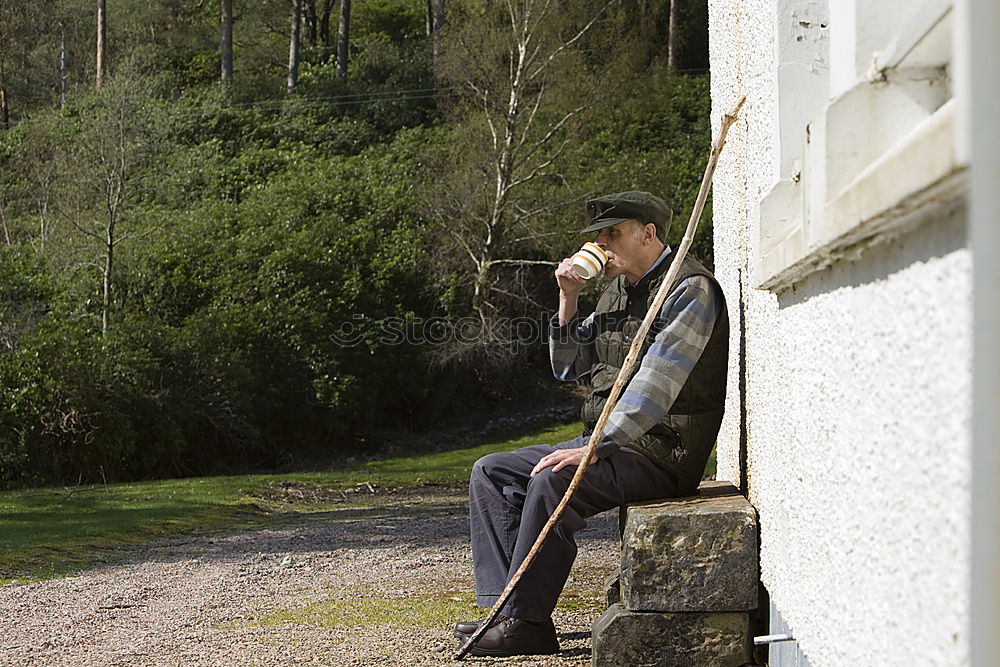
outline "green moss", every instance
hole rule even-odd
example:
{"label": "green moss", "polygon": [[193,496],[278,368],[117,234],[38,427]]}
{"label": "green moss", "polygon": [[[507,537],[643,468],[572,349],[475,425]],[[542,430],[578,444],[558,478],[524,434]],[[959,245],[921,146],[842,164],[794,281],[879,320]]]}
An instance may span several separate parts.
{"label": "green moss", "polygon": [[571,582],[565,586],[557,604],[557,608],[569,611],[587,611],[601,613],[604,609],[604,600],[603,595],[604,583],[609,576],[617,567],[616,563],[601,567],[591,566],[577,566],[573,569]]}
{"label": "green moss", "polygon": [[361,628],[378,627],[415,628],[445,627],[467,619],[474,604],[474,598],[471,594],[452,591],[395,597],[371,597],[363,590],[344,591],[333,597],[300,608],[284,610],[267,615],[260,621],[261,625],[309,624],[325,627],[342,627]]}
{"label": "green moss", "polygon": [[603,611],[604,607],[604,603],[603,598],[597,597],[591,594],[584,594],[576,592],[564,591],[557,604],[557,608],[568,611]]}

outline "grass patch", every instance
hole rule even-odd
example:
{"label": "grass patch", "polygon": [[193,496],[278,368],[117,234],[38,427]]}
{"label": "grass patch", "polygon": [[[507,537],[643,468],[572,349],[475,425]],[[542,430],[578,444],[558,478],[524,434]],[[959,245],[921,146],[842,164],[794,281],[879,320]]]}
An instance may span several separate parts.
{"label": "grass patch", "polygon": [[[61,576],[115,557],[122,546],[167,536],[194,532],[246,529],[270,520],[273,512],[302,514],[330,510],[330,494],[313,492],[347,488],[367,482],[382,487],[408,487],[430,484],[454,485],[467,482],[471,466],[480,456],[533,444],[562,442],[578,435],[582,427],[578,423],[525,432],[514,438],[497,438],[472,447],[436,453],[391,458],[335,470],[283,474],[206,477],[119,484],[81,486],[73,490],[45,488],[0,492],[0,585],[20,580],[35,580]],[[293,504],[275,501],[274,489],[285,489],[297,484],[303,499]],[[356,494],[349,504],[367,506],[380,502],[380,497]],[[340,503],[337,514],[350,518],[350,507]],[[715,473],[714,450],[706,473]]]}
{"label": "grass patch", "polygon": [[334,597],[299,608],[279,611],[265,616],[258,624],[268,626],[294,624],[306,624],[327,627],[368,628],[377,627],[393,627],[403,629],[444,627],[455,624],[469,616],[474,604],[474,595],[453,591],[401,597],[370,597],[366,591],[354,590],[342,592]]}
{"label": "grass patch", "polygon": [[[330,489],[347,488],[364,481],[383,486],[403,487],[424,484],[453,484],[466,482],[472,462],[486,454],[538,443],[555,443],[575,437],[581,431],[579,423],[532,431],[515,438],[499,438],[465,449],[388,459],[337,470],[270,475],[204,477],[121,484],[81,486],[73,490],[46,488],[0,492],[0,584],[18,580],[33,580],[56,577],[113,557],[120,546],[170,535],[209,530],[246,528],[265,521],[271,508],[260,491],[286,482],[307,484]],[[317,507],[304,503],[295,507],[300,512],[315,511]]]}
{"label": "grass patch", "polygon": [[290,479],[330,486],[333,479],[343,486],[369,481],[387,486],[404,486],[425,483],[447,484],[466,483],[473,463],[482,456],[499,451],[504,451],[537,444],[554,444],[577,437],[583,428],[578,422],[529,432],[519,437],[490,441],[473,447],[430,454],[400,457],[377,461],[336,472],[308,473],[283,477]]}

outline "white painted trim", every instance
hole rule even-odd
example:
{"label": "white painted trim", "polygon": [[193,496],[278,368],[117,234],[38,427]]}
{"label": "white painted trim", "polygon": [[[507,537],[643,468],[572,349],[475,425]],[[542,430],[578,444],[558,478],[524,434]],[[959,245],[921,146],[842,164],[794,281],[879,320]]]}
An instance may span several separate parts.
{"label": "white painted trim", "polygon": [[781,291],[813,272],[823,269],[844,256],[902,230],[902,226],[914,219],[911,214],[925,206],[960,198],[965,195],[967,178],[965,165],[961,164],[955,149],[956,103],[952,99],[910,132],[905,139],[866,167],[844,188],[825,202],[808,202],[814,209],[822,207],[823,214],[803,220],[799,184],[781,180],[761,201],[756,210],[759,233],[755,280],[760,289]]}
{"label": "white painted trim", "polygon": [[926,0],[914,15],[909,19],[893,41],[886,49],[875,53],[872,70],[869,74],[870,79],[880,78],[881,74],[886,70],[900,66],[907,57],[945,18],[952,8],[952,0]]}
{"label": "white painted trim", "polygon": [[1000,324],[1000,125],[1000,4],[995,0],[963,0],[961,9],[966,19],[960,29],[968,36],[960,43],[967,45],[969,106],[968,123],[972,170],[970,189],[970,235],[973,252],[974,332],[972,483],[971,646],[973,667],[993,667],[1000,663],[1000,485]]}
{"label": "white painted trim", "polygon": [[[897,33],[887,49],[874,55],[871,80],[862,80],[836,95],[814,118],[804,134],[799,170],[786,168],[789,139],[782,135],[781,180],[757,202],[754,213],[758,241],[752,266],[755,287],[777,292],[840,259],[845,251],[854,252],[896,231],[898,221],[924,205],[966,195],[964,137],[957,136],[956,105],[948,75],[955,49],[953,0],[925,0]],[[831,41],[838,31],[834,15],[849,15],[846,5],[831,6]],[[784,82],[778,71],[779,96],[801,94],[802,90],[781,91]],[[796,51],[795,41],[779,40],[778,49]],[[831,69],[837,59],[830,57]],[[782,117],[782,128],[789,126]]]}

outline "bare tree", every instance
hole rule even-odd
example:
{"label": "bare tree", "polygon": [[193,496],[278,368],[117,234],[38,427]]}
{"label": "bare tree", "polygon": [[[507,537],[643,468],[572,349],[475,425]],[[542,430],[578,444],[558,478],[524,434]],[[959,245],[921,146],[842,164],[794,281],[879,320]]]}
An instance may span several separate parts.
{"label": "bare tree", "polygon": [[7,130],[9,129],[10,114],[7,99],[7,92],[6,88],[0,80],[0,129]]}
{"label": "bare tree", "polygon": [[221,79],[223,83],[231,83],[233,76],[233,0],[221,0],[220,35],[221,70]]}
{"label": "bare tree", "polygon": [[303,15],[306,28],[306,37],[310,46],[315,48],[318,35],[318,20],[316,0],[304,0],[303,9]]}
{"label": "bare tree", "polygon": [[69,65],[65,25],[61,20],[59,23],[60,33],[59,83],[60,96],[59,107],[61,109],[65,107],[66,97],[68,93],[69,71]]}
{"label": "bare tree", "polygon": [[330,20],[335,2],[335,0],[323,0],[322,11],[319,18],[319,38],[325,48],[328,49],[332,46],[332,42],[330,28]]}
{"label": "bare tree", "polygon": [[9,14],[10,9],[0,1],[0,42],[3,46],[0,50],[0,130],[9,130],[10,116],[8,97],[8,57],[9,45],[13,40],[14,34],[18,28],[16,17]]}
{"label": "bare tree", "polygon": [[96,88],[101,88],[106,71],[107,64],[106,59],[107,26],[106,5],[106,0],[98,0],[97,7],[96,57]]}
{"label": "bare tree", "polygon": [[679,27],[679,8],[680,0],[669,0],[669,17],[668,32],[667,55],[667,64],[668,70],[672,72],[676,71],[677,63]]}
{"label": "bare tree", "polygon": [[484,336],[477,337],[477,346],[489,353],[495,348],[496,321],[504,315],[501,301],[519,300],[540,308],[527,293],[528,270],[555,266],[555,262],[524,255],[546,232],[539,231],[538,220],[580,197],[571,195],[559,201],[539,201],[529,192],[540,180],[561,181],[556,165],[567,144],[565,129],[590,106],[586,103],[553,103],[557,89],[579,75],[568,62],[584,37],[615,0],[610,1],[570,25],[562,21],[551,0],[526,0],[506,3],[501,21],[457,29],[449,39],[442,63],[443,75],[468,89],[479,111],[473,119],[473,126],[485,125],[488,146],[481,176],[465,165],[439,180],[439,188],[446,193],[431,206],[466,262],[471,288],[471,309],[477,314]]}
{"label": "bare tree", "polygon": [[341,5],[337,52],[337,68],[338,76],[341,81],[346,83],[348,71],[350,18],[351,4],[351,0],[341,0]]}
{"label": "bare tree", "polygon": [[301,39],[302,7],[302,0],[292,0],[291,30],[290,35],[288,69],[287,85],[286,89],[288,94],[294,93],[297,84]]}
{"label": "bare tree", "polygon": [[118,249],[121,244],[148,234],[153,228],[139,229],[133,216],[134,207],[144,190],[155,187],[157,179],[149,174],[163,157],[162,122],[158,122],[147,97],[141,77],[123,75],[106,79],[93,104],[82,111],[72,127],[59,130],[72,137],[72,143],[55,145],[58,152],[54,157],[58,191],[48,204],[67,227],[76,230],[88,243],[81,246],[86,258],[76,266],[96,269],[100,275],[100,312],[101,330],[105,335],[112,325],[115,296],[114,284]]}
{"label": "bare tree", "polygon": [[432,0],[433,4],[433,15],[430,24],[433,43],[433,57],[435,64],[440,56],[441,35],[445,19],[445,9],[444,11],[445,0]]}
{"label": "bare tree", "polygon": [[7,188],[7,170],[2,168],[3,164],[0,164],[0,223],[3,229],[5,242],[7,247],[13,247],[12,239],[6,213],[7,207],[7,198],[6,194]]}

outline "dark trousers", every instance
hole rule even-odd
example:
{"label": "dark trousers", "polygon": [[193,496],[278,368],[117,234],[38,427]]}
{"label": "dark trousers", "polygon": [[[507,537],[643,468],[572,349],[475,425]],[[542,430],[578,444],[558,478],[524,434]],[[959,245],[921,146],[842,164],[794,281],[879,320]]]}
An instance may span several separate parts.
{"label": "dark trousers", "polygon": [[[568,486],[577,467],[569,466],[554,474],[550,466],[532,478],[529,473],[540,459],[555,448],[579,447],[587,443],[582,437],[554,446],[540,445],[484,456],[473,465],[470,482],[470,526],[478,606],[492,606],[533,545],[538,535]],[[641,454],[628,448],[623,448],[602,459],[595,460],[587,470],[564,515],[549,534],[542,549],[523,576],[501,614],[530,621],[543,621],[550,617],[571,569],[577,550],[574,534],[586,525],[585,518],[624,504],[674,495],[675,487],[671,478]]]}

